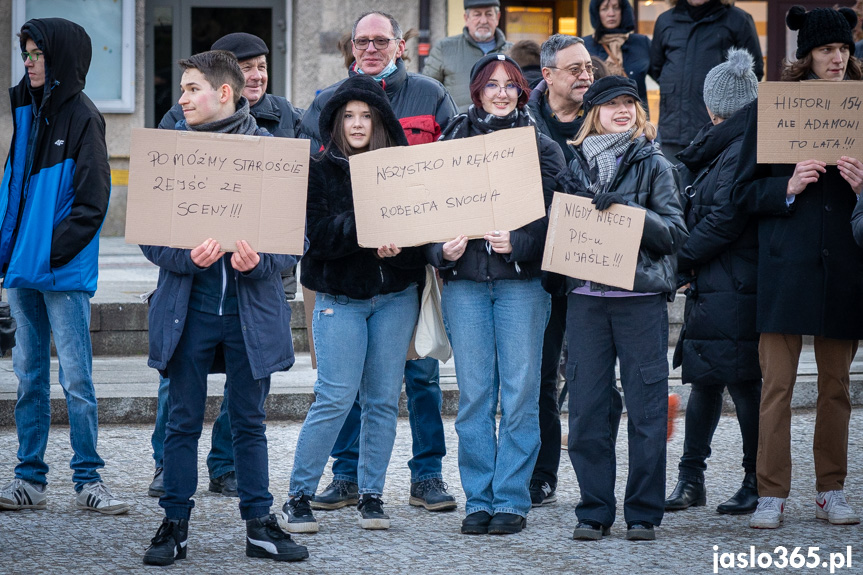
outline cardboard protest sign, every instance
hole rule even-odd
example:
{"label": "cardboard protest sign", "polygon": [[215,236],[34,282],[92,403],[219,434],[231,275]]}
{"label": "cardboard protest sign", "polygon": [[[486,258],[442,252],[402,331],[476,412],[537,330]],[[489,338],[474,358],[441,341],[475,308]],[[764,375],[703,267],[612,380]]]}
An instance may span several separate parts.
{"label": "cardboard protest sign", "polygon": [[254,250],[261,252],[291,254],[303,254],[310,141],[306,140],[167,130],[133,129],[132,134],[125,237],[128,243],[194,248],[210,237],[218,240],[223,251],[235,251],[238,239],[246,240]]}
{"label": "cardboard protest sign", "polygon": [[645,218],[644,210],[615,203],[605,211],[597,211],[590,199],[555,192],[550,214],[542,269],[564,275],[629,290],[633,289],[636,267]]}
{"label": "cardboard protest sign", "polygon": [[514,230],[544,216],[545,210],[535,131],[533,126],[503,130],[487,135],[414,146],[383,149],[351,156],[350,167],[358,240],[362,247],[377,247],[390,243],[403,247],[450,240],[461,234],[476,238],[495,230]]}
{"label": "cardboard protest sign", "polygon": [[762,163],[793,164],[810,159],[816,159],[835,165],[840,156],[849,156],[863,160],[863,115],[860,110],[863,103],[863,81],[817,81],[795,82],[768,82],[759,84],[757,162]]}

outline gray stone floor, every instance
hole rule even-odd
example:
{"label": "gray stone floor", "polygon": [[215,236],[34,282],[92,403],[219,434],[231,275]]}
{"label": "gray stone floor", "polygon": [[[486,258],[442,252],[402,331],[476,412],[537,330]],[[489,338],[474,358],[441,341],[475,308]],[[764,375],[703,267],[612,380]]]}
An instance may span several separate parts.
{"label": "gray stone floor", "polygon": [[[623,520],[619,516],[611,536],[600,542],[576,542],[571,539],[578,489],[566,452],[562,452],[558,503],[530,511],[527,529],[519,535],[469,537],[458,534],[464,500],[457,472],[457,440],[451,416],[444,419],[450,455],[444,459],[444,476],[460,503],[458,512],[434,514],[408,506],[410,433],[407,420],[401,418],[384,497],[394,527],[386,532],[367,532],[358,526],[354,509],[316,513],[321,525],[320,533],[295,538],[309,548],[311,557],[303,563],[283,564],[244,557],[244,532],[235,501],[206,492],[206,479],[201,479],[190,531],[189,558],[168,569],[192,573],[247,573],[270,572],[329,573],[377,572],[382,573],[713,573],[714,545],[722,552],[747,553],[752,545],[757,553],[774,551],[777,546],[800,547],[803,555],[814,545],[825,562],[830,552],[843,552],[852,545],[852,569],[838,569],[836,573],[863,573],[863,526],[835,527],[814,519],[814,476],[811,447],[815,413],[797,410],[793,416],[793,484],[784,526],[776,531],[758,531],[747,528],[748,517],[718,516],[713,508],[735,491],[742,477],[739,432],[735,418],[723,415],[713,443],[714,453],[707,472],[708,506],[667,515],[654,543],[625,542]],[[0,573],[116,573],[157,571],[141,564],[142,554],[163,516],[156,500],[145,495],[153,467],[149,443],[149,425],[104,425],[100,431],[100,452],[107,464],[102,476],[117,495],[134,503],[134,509],[126,516],[110,517],[74,510],[70,483],[68,427],[56,426],[51,430],[46,458],[51,467],[48,510],[0,513]],[[277,509],[285,500],[299,422],[273,422],[269,426],[271,488]],[[863,409],[856,409],[852,415],[847,490],[849,500],[858,511],[863,511]],[[14,427],[0,427],[0,482],[12,478],[17,442]],[[676,464],[682,450],[682,430],[678,428],[668,447],[667,490],[674,488]],[[625,441],[618,442],[618,500],[622,501],[627,467]],[[207,477],[202,448],[198,473]],[[829,573],[827,566],[804,570],[810,573]],[[208,446],[210,432],[206,429],[200,445]],[[320,486],[330,481],[329,468]]]}

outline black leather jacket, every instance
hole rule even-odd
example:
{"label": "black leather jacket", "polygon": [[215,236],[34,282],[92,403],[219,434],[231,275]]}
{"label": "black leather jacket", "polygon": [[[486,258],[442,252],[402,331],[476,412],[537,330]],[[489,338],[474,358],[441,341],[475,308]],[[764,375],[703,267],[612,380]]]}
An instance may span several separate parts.
{"label": "black leather jacket", "polygon": [[[608,192],[621,192],[628,206],[646,208],[646,215],[633,291],[645,293],[660,292],[673,294],[676,287],[676,253],[688,235],[679,195],[679,175],[674,167],[651,142],[642,137],[631,144],[621,159],[616,173]],[[590,184],[588,163],[578,146],[569,168],[587,188]],[[566,293],[586,284],[585,280],[566,278]],[[597,291],[620,289],[591,283]]]}

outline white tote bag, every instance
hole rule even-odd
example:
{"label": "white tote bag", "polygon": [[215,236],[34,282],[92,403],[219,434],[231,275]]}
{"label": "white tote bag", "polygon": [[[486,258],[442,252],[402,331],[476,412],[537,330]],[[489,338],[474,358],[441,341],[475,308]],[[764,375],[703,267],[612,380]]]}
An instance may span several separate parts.
{"label": "white tote bag", "polygon": [[416,328],[415,339],[415,350],[420,357],[430,357],[446,363],[452,356],[452,349],[446,333],[442,317],[441,294],[434,268],[430,265],[426,265],[426,279],[421,299],[419,316]]}

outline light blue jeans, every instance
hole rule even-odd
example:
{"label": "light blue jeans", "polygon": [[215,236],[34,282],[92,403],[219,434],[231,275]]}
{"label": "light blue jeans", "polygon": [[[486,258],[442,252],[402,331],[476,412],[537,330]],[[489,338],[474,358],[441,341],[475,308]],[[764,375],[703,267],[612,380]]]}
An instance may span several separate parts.
{"label": "light blue jeans", "polygon": [[[443,315],[453,348],[456,373],[460,393],[459,410],[455,425],[459,438],[459,470],[466,497],[466,515],[485,510],[489,514],[508,513],[525,516],[531,507],[529,484],[540,446],[539,417],[540,368],[544,330],[550,313],[550,296],[542,287],[539,279],[527,280],[498,280],[483,282],[463,280],[446,282],[442,294]],[[498,394],[500,398],[501,424],[496,431]]]}
{"label": "light blue jeans", "polygon": [[310,408],[298,438],[289,490],[289,495],[314,494],[335,442],[358,393],[361,407],[361,419],[357,476],[360,494],[382,494],[387,470],[395,438],[399,401],[408,346],[418,317],[419,303],[417,286],[413,284],[405,290],[362,300],[317,292],[313,320],[313,334],[318,366],[318,378],[315,384],[316,401]]}
{"label": "light blue jeans", "polygon": [[92,377],[92,350],[89,330],[90,318],[90,297],[83,291],[54,292],[17,288],[7,290],[12,314],[17,323],[16,345],[13,349],[13,367],[19,382],[15,415],[19,443],[18,456],[19,462],[15,470],[16,478],[43,485],[47,483],[48,466],[44,461],[51,419],[50,400],[50,338],[52,330],[60,366],[59,379],[66,398],[73,456],[70,463],[76,491],[80,491],[83,485],[101,480],[97,469],[105,466],[97,451],[98,419],[97,403]]}

